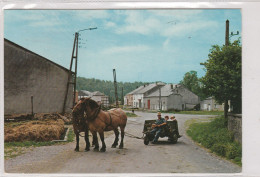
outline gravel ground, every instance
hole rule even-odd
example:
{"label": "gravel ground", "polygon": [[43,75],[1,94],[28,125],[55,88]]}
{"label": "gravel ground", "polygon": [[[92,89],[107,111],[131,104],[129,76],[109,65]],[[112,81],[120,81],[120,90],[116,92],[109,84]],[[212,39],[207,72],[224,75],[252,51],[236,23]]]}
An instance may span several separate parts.
{"label": "gravel ground", "polygon": [[[166,138],[161,138],[159,144],[150,144],[147,146],[143,144],[143,140],[133,138],[126,136],[125,138],[124,149],[110,148],[114,139],[114,135],[111,133],[106,134],[106,139],[107,151],[104,153],[91,151],[87,152],[84,152],[85,143],[84,142],[84,138],[80,138],[80,152],[74,152],[75,142],[64,145],[46,146],[34,148],[33,150],[26,153],[13,159],[5,160],[5,169],[7,173],[240,173],[242,168],[228,161],[218,157],[197,145],[185,135],[185,121],[192,119],[200,119],[202,121],[215,116],[197,115],[191,115],[175,114],[178,121],[180,134],[184,136],[179,139],[177,144],[169,144]],[[126,131],[126,132],[142,138],[142,132],[145,119],[156,119],[156,113],[135,112],[140,117],[130,118],[129,116]]]}

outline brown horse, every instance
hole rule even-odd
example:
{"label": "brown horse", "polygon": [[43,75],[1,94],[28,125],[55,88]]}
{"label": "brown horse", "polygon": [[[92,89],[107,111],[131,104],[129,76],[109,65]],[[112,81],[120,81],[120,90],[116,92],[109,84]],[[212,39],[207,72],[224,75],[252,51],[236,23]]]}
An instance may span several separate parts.
{"label": "brown horse", "polygon": [[121,133],[121,141],[119,147],[121,150],[123,147],[124,131],[127,121],[127,117],[124,111],[123,112],[120,108],[114,109],[112,109],[106,112],[102,110],[101,111],[101,106],[99,105],[93,100],[89,98],[85,98],[81,103],[85,108],[86,117],[89,130],[90,130],[93,136],[93,140],[95,144],[95,146],[94,150],[98,151],[99,150],[99,146],[98,142],[97,133],[98,131],[101,140],[102,142],[102,146],[100,150],[101,152],[105,152],[106,150],[106,146],[104,140],[104,131],[109,131],[113,130],[115,134],[115,139],[113,145],[112,143],[112,148],[116,148],[118,144],[119,138],[118,139],[119,135],[118,127],[120,127]]}
{"label": "brown horse", "polygon": [[72,111],[73,124],[74,132],[76,136],[76,146],[75,151],[79,151],[79,136],[80,132],[85,132],[85,138],[86,146],[85,151],[89,151],[90,149],[90,144],[88,134],[88,127],[86,123],[86,118],[84,116],[84,108],[82,104],[81,105],[83,99],[81,99],[74,107]]}

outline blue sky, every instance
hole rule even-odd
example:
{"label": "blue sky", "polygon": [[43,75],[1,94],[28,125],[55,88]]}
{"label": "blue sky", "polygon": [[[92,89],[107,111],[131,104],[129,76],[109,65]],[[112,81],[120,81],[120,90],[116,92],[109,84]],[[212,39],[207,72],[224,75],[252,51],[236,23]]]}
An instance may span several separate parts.
{"label": "blue sky", "polygon": [[[4,37],[18,44],[63,66],[69,68],[71,57],[74,37],[74,33],[78,30],[96,26],[98,30],[86,31],[81,32],[81,42],[84,43],[79,49],[78,68],[78,76],[89,78],[95,78],[105,80],[113,80],[113,76],[112,69],[116,69],[118,81],[130,82],[139,81],[147,82],[162,81],[168,83],[177,83],[182,80],[185,73],[194,70],[198,72],[198,76],[201,77],[206,73],[200,63],[207,60],[209,51],[214,44],[223,45],[225,42],[225,22],[228,18],[230,22],[230,31],[242,33],[241,28],[241,11],[238,9],[200,9],[196,10],[4,10]],[[239,35],[231,38],[232,41],[241,36]]]}

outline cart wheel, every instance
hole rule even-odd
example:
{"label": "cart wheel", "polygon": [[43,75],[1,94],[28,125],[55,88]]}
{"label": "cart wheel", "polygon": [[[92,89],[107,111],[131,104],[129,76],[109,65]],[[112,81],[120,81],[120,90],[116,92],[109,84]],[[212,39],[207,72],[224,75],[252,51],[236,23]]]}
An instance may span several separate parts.
{"label": "cart wheel", "polygon": [[144,139],[144,144],[147,145],[149,144],[149,140],[148,136],[145,136]]}
{"label": "cart wheel", "polygon": [[173,134],[171,138],[171,142],[174,144],[176,144],[178,140],[178,136],[176,132],[173,132]]}

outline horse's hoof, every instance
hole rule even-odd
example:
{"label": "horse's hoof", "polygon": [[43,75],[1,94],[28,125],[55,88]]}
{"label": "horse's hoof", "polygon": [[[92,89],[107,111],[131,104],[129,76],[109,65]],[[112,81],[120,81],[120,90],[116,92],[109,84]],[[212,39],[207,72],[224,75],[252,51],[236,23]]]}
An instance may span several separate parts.
{"label": "horse's hoof", "polygon": [[123,146],[119,146],[119,149],[123,149]]}
{"label": "horse's hoof", "polygon": [[79,148],[75,148],[74,151],[79,152]]}
{"label": "horse's hoof", "polygon": [[100,149],[100,152],[105,152],[107,150],[105,149]]}
{"label": "horse's hoof", "polygon": [[100,150],[97,148],[92,149],[96,152],[98,152]]}
{"label": "horse's hoof", "polygon": [[86,151],[84,152],[90,151],[90,149],[88,148],[84,150]]}
{"label": "horse's hoof", "polygon": [[111,148],[116,148],[116,145],[112,145]]}

